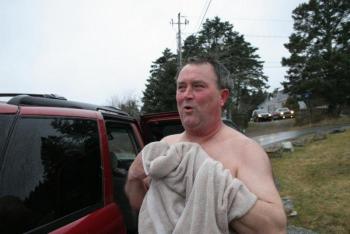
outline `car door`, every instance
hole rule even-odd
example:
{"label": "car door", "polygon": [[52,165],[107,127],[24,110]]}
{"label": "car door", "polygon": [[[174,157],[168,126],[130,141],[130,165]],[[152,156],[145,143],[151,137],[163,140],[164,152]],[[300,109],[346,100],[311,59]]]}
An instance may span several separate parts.
{"label": "car door", "polygon": [[110,165],[112,173],[113,195],[114,200],[122,212],[127,231],[127,233],[138,233],[137,227],[138,225],[138,215],[132,210],[124,190],[125,183],[127,178],[128,169],[144,145],[143,142],[138,124],[133,118],[127,117],[122,118],[109,115],[104,115],[107,135]]}
{"label": "car door", "polygon": [[[89,232],[98,233],[125,233],[125,229],[121,214],[115,204],[106,202],[104,189],[104,182],[99,133],[100,126],[95,113],[84,117],[69,116],[70,111],[60,115],[61,110],[52,108],[52,113],[46,113],[46,108],[21,107],[20,113],[14,118],[13,123],[7,130],[5,145],[1,145],[0,166],[0,233],[85,233]],[[10,123],[9,115],[5,115],[1,124]]]}

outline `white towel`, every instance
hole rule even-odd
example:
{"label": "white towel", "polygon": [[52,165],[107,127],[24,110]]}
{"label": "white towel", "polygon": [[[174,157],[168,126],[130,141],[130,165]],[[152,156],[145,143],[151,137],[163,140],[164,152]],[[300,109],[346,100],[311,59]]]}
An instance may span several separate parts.
{"label": "white towel", "polygon": [[142,151],[142,158],[145,171],[151,178],[151,182],[150,187],[143,201],[139,216],[139,233],[143,233],[148,234],[152,233],[163,234],[169,233],[180,234],[188,233],[193,234],[215,234],[230,233],[229,228],[229,222],[234,219],[241,217],[255,204],[257,197],[247,189],[245,185],[237,179],[232,177],[229,170],[225,169],[221,163],[210,158],[207,154],[198,144],[192,143],[178,143],[170,145],[164,142],[154,142],[147,145]]}

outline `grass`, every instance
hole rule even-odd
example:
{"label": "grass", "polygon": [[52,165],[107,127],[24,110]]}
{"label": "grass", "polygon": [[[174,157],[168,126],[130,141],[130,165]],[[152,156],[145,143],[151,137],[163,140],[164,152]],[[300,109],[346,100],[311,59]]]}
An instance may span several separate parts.
{"label": "grass", "polygon": [[298,212],[298,216],[288,218],[288,223],[310,229],[320,233],[350,233],[350,134],[350,130],[344,133],[329,135],[326,140],[311,143],[302,148],[298,148],[292,153],[284,153],[282,158],[272,158],[272,162],[274,174],[277,178],[280,184],[280,191],[281,197],[287,196],[291,197],[294,203],[294,208]]}

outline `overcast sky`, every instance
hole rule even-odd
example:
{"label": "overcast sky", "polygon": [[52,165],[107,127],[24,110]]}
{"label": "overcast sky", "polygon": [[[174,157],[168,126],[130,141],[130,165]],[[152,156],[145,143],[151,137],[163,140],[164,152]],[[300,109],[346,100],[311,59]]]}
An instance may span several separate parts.
{"label": "overcast sky", "polygon": [[201,20],[210,1],[205,18],[219,17],[224,21],[229,21],[239,33],[245,35],[245,39],[258,49],[257,53],[265,63],[264,73],[269,77],[270,90],[281,86],[279,82],[283,81],[286,69],[280,66],[281,57],[289,55],[283,44],[287,42],[292,29],[293,22],[291,16],[292,10],[306,0],[150,0],[145,1],[137,0],[0,0],[0,93],[56,93],[69,99],[106,105],[111,96],[117,96],[121,99],[132,96],[141,98],[152,62],[159,58],[165,48],[169,48],[176,54],[176,37],[177,27],[170,24],[171,18],[176,22],[179,11],[190,23],[182,27],[182,39],[197,31]]}

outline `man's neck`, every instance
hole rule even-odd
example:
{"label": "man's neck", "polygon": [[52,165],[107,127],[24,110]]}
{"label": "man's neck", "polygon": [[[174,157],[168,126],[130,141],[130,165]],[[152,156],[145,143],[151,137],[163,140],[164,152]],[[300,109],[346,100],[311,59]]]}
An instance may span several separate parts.
{"label": "man's neck", "polygon": [[187,140],[191,142],[196,142],[194,143],[202,144],[209,141],[209,140],[213,138],[220,132],[223,127],[223,123],[221,122],[214,127],[216,128],[208,129],[201,129],[197,131],[195,130],[191,130],[189,129],[184,132],[184,136],[185,140]]}

